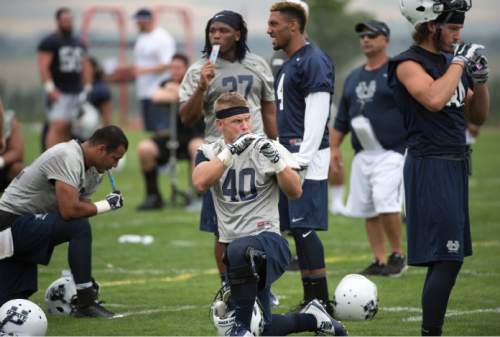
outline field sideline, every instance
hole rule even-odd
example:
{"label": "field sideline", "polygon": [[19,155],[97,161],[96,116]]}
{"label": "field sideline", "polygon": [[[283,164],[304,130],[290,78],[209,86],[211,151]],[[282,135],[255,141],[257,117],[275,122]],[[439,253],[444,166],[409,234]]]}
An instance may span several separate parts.
{"label": "field sideline", "polygon": [[[93,274],[102,286],[102,298],[109,308],[123,316],[112,320],[94,319],[78,319],[48,316],[48,335],[214,335],[215,331],[209,317],[209,306],[220,283],[212,255],[213,239],[209,234],[198,231],[198,214],[187,212],[180,208],[169,207],[159,212],[138,213],[135,209],[145,194],[135,151],[138,140],[146,136],[139,132],[128,132],[130,143],[125,170],[114,173],[118,186],[125,196],[125,207],[119,211],[95,217],[91,221],[93,229]],[[500,187],[500,163],[498,159],[499,129],[485,129],[474,146],[473,161],[473,176],[470,181],[470,202],[474,255],[466,260],[450,300],[444,331],[444,335],[498,335],[500,331]],[[370,278],[377,284],[379,293],[379,312],[372,322],[345,322],[351,335],[420,335],[420,294],[426,269],[411,268],[402,278]],[[362,220],[330,216],[330,231],[320,234],[325,246],[330,292],[332,296],[336,285],[345,274],[357,272],[369,263],[371,256]],[[66,244],[56,248],[50,265],[39,267],[39,291],[31,298],[44,309],[43,295],[47,286],[59,276],[62,269],[67,269]],[[301,301],[302,289],[298,272],[287,272],[272,288],[282,301],[278,311],[286,311]],[[39,131],[33,127],[24,127],[26,142],[26,162],[31,162],[39,153]],[[125,234],[153,235],[155,240],[151,245],[118,243],[118,237]],[[187,164],[183,161],[178,169],[181,186],[187,186]],[[100,199],[112,189],[106,178],[94,199]],[[347,171],[352,155],[348,142],[344,143],[343,150]],[[168,195],[169,187],[167,175],[161,177],[162,190]]]}

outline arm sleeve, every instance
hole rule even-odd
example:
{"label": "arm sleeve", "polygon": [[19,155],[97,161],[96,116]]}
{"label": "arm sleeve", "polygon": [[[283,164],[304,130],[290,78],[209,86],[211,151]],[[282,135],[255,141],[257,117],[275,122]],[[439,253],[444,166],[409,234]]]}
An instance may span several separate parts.
{"label": "arm sleeve", "polygon": [[306,104],[304,122],[304,134],[302,142],[299,152],[294,155],[300,165],[308,165],[319,148],[322,140],[330,109],[330,92],[316,92],[308,95],[305,100]]}

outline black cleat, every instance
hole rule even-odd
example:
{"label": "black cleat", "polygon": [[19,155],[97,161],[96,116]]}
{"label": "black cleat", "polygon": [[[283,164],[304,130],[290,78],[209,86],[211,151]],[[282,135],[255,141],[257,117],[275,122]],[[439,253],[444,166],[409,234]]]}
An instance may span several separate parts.
{"label": "black cleat", "polygon": [[385,276],[397,277],[402,275],[408,268],[405,256],[400,254],[396,252],[394,252],[388,257],[388,262],[383,271]]}
{"label": "black cleat", "polygon": [[82,317],[107,318],[113,318],[115,314],[102,306],[99,302],[96,301],[96,302],[84,307],[76,306],[74,308],[72,314],[75,317],[81,318]]}
{"label": "black cleat", "polygon": [[386,276],[385,271],[386,265],[381,263],[377,260],[374,261],[374,262],[370,264],[370,265],[360,272],[361,275],[368,276]]}
{"label": "black cleat", "polygon": [[137,208],[138,211],[157,210],[162,209],[165,205],[165,204],[160,195],[147,195],[145,199]]}

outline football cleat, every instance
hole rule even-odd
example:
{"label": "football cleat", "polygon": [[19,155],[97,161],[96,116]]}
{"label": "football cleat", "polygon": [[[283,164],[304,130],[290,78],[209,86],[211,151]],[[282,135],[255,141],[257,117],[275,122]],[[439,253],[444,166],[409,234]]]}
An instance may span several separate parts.
{"label": "football cleat", "polygon": [[337,321],[331,317],[321,303],[316,299],[314,299],[305,306],[300,312],[313,315],[316,319],[317,323],[317,327],[316,334],[335,336],[348,336],[347,329],[346,329],[341,322]]}
{"label": "football cleat", "polygon": [[84,307],[76,306],[71,314],[75,317],[79,317],[79,318],[83,317],[106,318],[113,318],[115,314],[104,307],[102,306],[100,302],[96,301],[96,302]]}

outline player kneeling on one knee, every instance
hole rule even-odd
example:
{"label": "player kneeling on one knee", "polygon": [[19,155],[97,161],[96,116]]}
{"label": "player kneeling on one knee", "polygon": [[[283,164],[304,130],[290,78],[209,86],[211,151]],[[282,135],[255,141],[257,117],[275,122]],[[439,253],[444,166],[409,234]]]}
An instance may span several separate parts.
{"label": "player kneeling on one knee", "polygon": [[[213,198],[218,220],[219,241],[226,246],[224,261],[226,265],[231,296],[218,296],[213,308],[214,322],[219,333],[231,335],[259,334],[270,335],[286,335],[290,333],[306,331],[319,331],[329,334],[342,335],[346,333],[345,328],[339,323],[329,316],[317,300],[313,301],[306,306],[302,312],[284,315],[275,315],[271,314],[270,295],[271,285],[284,273],[291,256],[287,241],[280,235],[279,226],[278,202],[280,189],[290,198],[298,198],[302,194],[301,179],[296,171],[299,167],[287,150],[278,143],[258,135],[249,133],[251,126],[250,113],[245,100],[237,93],[226,93],[221,95],[215,103],[216,124],[224,137],[213,143],[202,145],[199,150],[197,164],[193,172],[193,184],[201,193],[210,189]],[[255,313],[255,302],[258,301],[262,316]],[[264,322],[251,322],[261,316]],[[219,294],[228,293],[221,290]]]}

